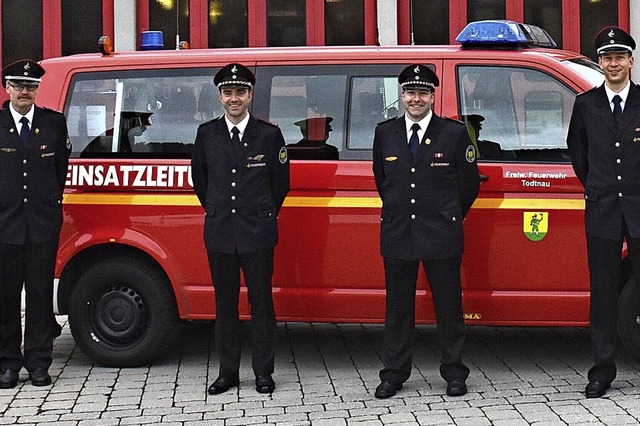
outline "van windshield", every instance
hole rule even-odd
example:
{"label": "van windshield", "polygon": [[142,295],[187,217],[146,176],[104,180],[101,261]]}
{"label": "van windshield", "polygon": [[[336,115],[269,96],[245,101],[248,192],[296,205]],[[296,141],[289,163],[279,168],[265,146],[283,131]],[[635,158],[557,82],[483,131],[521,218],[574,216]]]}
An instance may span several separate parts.
{"label": "van windshield", "polygon": [[604,74],[600,68],[598,64],[588,59],[582,58],[564,61],[566,62],[564,63],[577,72],[590,82],[595,86],[600,86],[604,81]]}

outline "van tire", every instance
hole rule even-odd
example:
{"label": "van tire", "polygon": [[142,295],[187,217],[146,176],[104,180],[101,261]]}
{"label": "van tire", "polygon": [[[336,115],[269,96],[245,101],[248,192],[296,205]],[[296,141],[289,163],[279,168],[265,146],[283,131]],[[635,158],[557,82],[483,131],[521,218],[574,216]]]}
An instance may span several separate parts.
{"label": "van tire", "polygon": [[106,260],[90,267],[81,276],[72,292],[68,317],[73,337],[83,353],[100,365],[115,367],[132,367],[146,365],[168,348],[179,333],[180,323],[177,312],[174,294],[166,276],[157,268],[142,260],[121,257]]}
{"label": "van tire", "polygon": [[634,276],[631,276],[622,290],[621,294],[618,301],[618,333],[621,340],[626,349],[630,352],[635,359],[640,360],[640,290]]}

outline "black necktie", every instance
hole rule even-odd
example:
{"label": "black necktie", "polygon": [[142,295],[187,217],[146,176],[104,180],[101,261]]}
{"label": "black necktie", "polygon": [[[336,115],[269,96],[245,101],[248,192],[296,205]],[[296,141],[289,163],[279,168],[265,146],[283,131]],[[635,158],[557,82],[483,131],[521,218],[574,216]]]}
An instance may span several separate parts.
{"label": "black necktie", "polygon": [[409,142],[409,147],[412,154],[415,157],[417,153],[419,144],[418,132],[420,129],[420,127],[418,123],[414,123],[411,128],[412,134],[410,137]]}
{"label": "black necktie", "polygon": [[621,106],[622,99],[619,95],[615,95],[612,100],[614,104],[613,113],[615,119],[617,124],[620,124],[622,117],[623,112]]}
{"label": "black necktie", "polygon": [[25,145],[27,144],[30,138],[29,120],[25,117],[23,117],[19,120],[21,124],[22,122],[22,127],[20,131],[20,136],[22,140]]}
{"label": "black necktie", "polygon": [[238,128],[234,126],[231,130],[232,135],[231,139],[232,145],[236,153],[240,153],[241,151],[240,141],[239,134],[240,133]]}

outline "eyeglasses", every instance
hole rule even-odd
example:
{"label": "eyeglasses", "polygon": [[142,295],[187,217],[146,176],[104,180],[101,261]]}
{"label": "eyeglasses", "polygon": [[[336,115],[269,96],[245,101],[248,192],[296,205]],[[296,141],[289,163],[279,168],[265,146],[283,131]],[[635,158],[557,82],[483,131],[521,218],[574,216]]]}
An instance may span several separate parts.
{"label": "eyeglasses", "polygon": [[39,85],[31,85],[19,84],[8,82],[8,85],[18,92],[21,92],[26,89],[29,92],[34,92],[38,89]]}

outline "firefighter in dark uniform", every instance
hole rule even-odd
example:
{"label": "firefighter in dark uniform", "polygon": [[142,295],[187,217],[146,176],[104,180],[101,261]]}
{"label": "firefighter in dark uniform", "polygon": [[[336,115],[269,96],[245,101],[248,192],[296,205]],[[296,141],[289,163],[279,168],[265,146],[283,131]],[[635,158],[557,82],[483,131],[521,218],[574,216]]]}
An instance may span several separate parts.
{"label": "firefighter in dark uniform", "polygon": [[384,258],[386,286],[386,312],[384,336],[384,367],[380,372],[381,383],[374,392],[377,399],[394,396],[411,374],[413,338],[415,329],[415,305],[416,283],[419,266],[422,262],[429,281],[435,307],[437,327],[441,343],[441,360],[440,373],[447,383],[447,395],[458,396],[467,393],[466,381],[470,370],[462,362],[462,352],[465,333],[461,297],[460,268],[463,249],[463,220],[479,192],[479,175],[476,162],[476,152],[463,123],[437,116],[432,110],[435,88],[439,85],[438,76],[426,66],[414,64],[403,70],[399,76],[405,115],[380,123],[376,128],[373,149],[373,170],[378,191],[383,203],[381,218],[381,253]]}
{"label": "firefighter in dark uniform", "polygon": [[[20,370],[25,367],[34,386],[46,386],[52,383],[48,370],[52,362],[53,339],[61,333],[53,312],[53,287],[55,262],[62,220],[62,200],[67,171],[70,148],[65,117],[60,113],[36,106],[35,101],[38,88],[45,71],[37,62],[22,59],[3,68],[3,83],[10,98],[0,112],[0,348],[0,389],[16,387]],[[21,296],[23,285],[26,293],[24,348],[22,353]]]}
{"label": "firefighter in dark uniform", "polygon": [[241,269],[247,286],[252,320],[252,366],[255,376],[256,391],[269,394],[276,388],[273,379],[276,323],[272,297],[273,254],[278,237],[276,217],[289,190],[289,163],[282,133],[278,127],[249,114],[248,109],[252,96],[255,77],[249,69],[237,63],[224,66],[214,77],[225,113],[220,117],[204,123],[198,129],[191,163],[194,189],[205,212],[204,236],[215,292],[216,311],[215,342],[220,357],[219,376],[208,389],[209,394],[218,394],[238,385],[241,347],[238,308]]}
{"label": "firefighter in dark uniform", "polygon": [[605,75],[605,83],[576,97],[567,138],[567,143],[575,173],[585,188],[585,225],[591,290],[590,307],[590,330],[594,360],[594,364],[587,374],[589,382],[585,389],[586,397],[596,398],[604,395],[617,374],[614,356],[618,340],[617,325],[617,304],[620,291],[622,244],[626,238],[631,264],[636,277],[640,275],[640,88],[630,80],[630,72],[634,62],[632,54],[636,44],[630,35],[618,27],[606,27],[595,37],[595,45],[598,56],[598,62]]}

